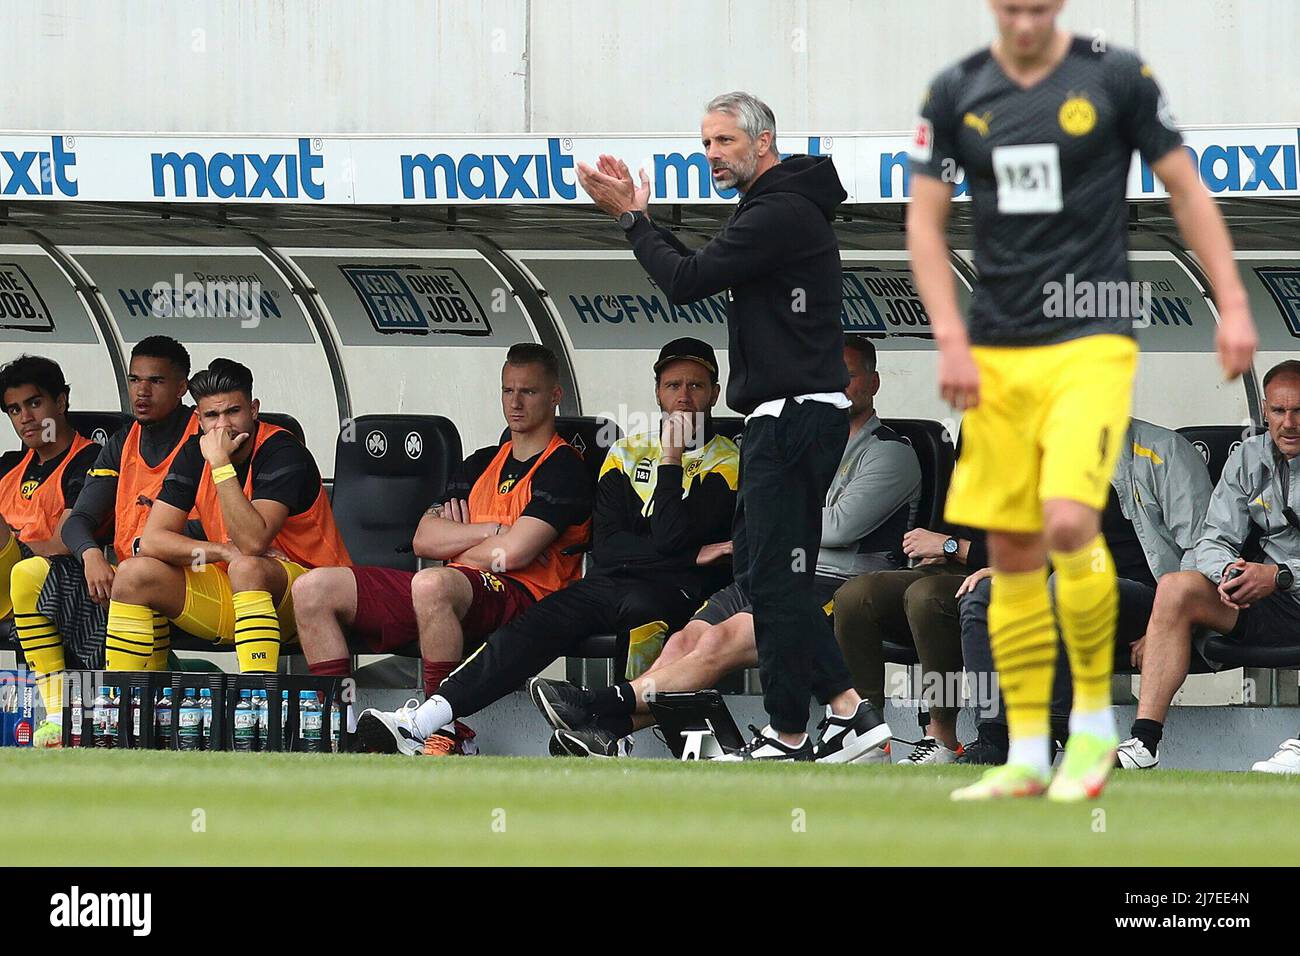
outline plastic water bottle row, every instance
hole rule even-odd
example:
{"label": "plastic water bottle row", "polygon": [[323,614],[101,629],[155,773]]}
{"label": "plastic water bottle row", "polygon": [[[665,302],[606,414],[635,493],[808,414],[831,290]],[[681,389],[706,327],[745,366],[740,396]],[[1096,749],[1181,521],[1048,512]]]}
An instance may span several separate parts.
{"label": "plastic water bottle row", "polygon": [[[177,707],[171,688],[163,688],[154,703],[154,745],[156,749],[173,750],[173,734],[176,748],[182,750],[215,750],[213,701],[210,688],[184,688]],[[270,718],[267,691],[245,689],[240,691],[234,714],[233,741],[235,751],[251,752],[265,750],[269,744]],[[101,685],[92,705],[93,745],[98,748],[116,747],[121,699],[119,688]],[[318,752],[322,745],[322,707],[315,691],[300,691],[299,696],[299,721],[298,736],[302,742],[298,749]],[[72,703],[72,747],[80,746],[83,717],[80,695],[74,695]],[[138,741],[141,733],[141,688],[133,688],[131,701],[132,739]],[[281,740],[285,742],[288,728],[289,691],[281,691]],[[338,750],[340,715],[337,706],[334,710],[328,749]]]}

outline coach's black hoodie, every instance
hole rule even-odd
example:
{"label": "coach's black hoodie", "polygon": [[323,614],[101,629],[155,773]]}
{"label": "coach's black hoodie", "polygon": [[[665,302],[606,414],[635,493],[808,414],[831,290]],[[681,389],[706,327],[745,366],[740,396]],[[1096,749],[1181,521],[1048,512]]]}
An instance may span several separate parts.
{"label": "coach's black hoodie", "polygon": [[690,251],[670,231],[643,220],[628,232],[638,261],[675,303],[688,303],[728,289],[729,365],[727,405],[745,415],[765,401],[805,394],[843,391],[849,381],[843,360],[841,261],[830,218],[846,196],[830,157],[796,155],[779,163],[758,178],[722,231],[698,251]]}

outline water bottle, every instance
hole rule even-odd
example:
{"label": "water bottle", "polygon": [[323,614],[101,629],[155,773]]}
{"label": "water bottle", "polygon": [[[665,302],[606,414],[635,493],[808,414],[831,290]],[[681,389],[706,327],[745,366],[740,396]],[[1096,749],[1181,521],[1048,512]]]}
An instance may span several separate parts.
{"label": "water bottle", "polygon": [[141,697],[142,691],[138,688],[130,688],[130,699],[132,727],[130,742],[131,747],[140,747],[141,729]]}
{"label": "water bottle", "polygon": [[290,749],[287,732],[289,719],[289,711],[288,690],[282,690],[281,695],[281,714],[280,721],[282,748],[286,750]]}
{"label": "water bottle", "polygon": [[201,729],[200,733],[201,749],[209,750],[214,748],[217,742],[212,739],[213,721],[213,713],[211,693],[210,689],[205,688],[200,691],[199,707],[201,714]]}
{"label": "water bottle", "polygon": [[84,715],[80,681],[75,678],[70,682],[67,692],[71,695],[71,747],[81,747]]}
{"label": "water bottle", "polygon": [[267,693],[263,690],[255,690],[253,694],[253,706],[255,717],[256,729],[254,749],[259,751],[267,749],[269,738],[269,709]]}
{"label": "water bottle", "polygon": [[333,752],[338,752],[340,747],[340,732],[342,704],[336,701],[331,712],[330,750]]}
{"label": "water bottle", "polygon": [[155,748],[160,749],[172,749],[173,723],[173,706],[170,688],[164,688],[158,701],[155,706],[156,727]]}
{"label": "water bottle", "polygon": [[180,750],[200,750],[202,715],[198,699],[194,694],[193,689],[184,689],[177,722],[177,737]]}
{"label": "water bottle", "polygon": [[300,737],[304,743],[302,749],[308,751],[319,751],[321,742],[322,718],[320,706],[315,691],[302,691],[299,695],[299,715]]}
{"label": "water bottle", "polygon": [[240,696],[234,712],[233,743],[234,750],[244,752],[253,752],[256,735],[256,714],[253,707],[251,689],[244,689],[240,691]]}
{"label": "water bottle", "polygon": [[111,699],[108,687],[100,686],[92,705],[93,721],[93,743],[95,748],[112,748],[112,741],[109,731],[110,720],[109,713]]}
{"label": "water bottle", "polygon": [[116,747],[120,722],[120,705],[121,701],[119,688],[113,687],[110,690],[108,714],[109,718],[108,732],[109,736],[109,747]]}

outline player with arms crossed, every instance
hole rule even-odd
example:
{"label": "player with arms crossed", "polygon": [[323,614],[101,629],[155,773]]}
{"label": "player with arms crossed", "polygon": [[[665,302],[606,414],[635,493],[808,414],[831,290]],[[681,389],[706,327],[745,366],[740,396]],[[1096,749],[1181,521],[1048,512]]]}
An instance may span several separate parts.
{"label": "player with arms crossed", "polygon": [[[989,622],[992,649],[1007,707],[1010,743],[1008,762],[951,796],[959,801],[1046,794],[1063,802],[1097,797],[1105,785],[1118,740],[1110,707],[1111,652],[1117,604],[1116,568],[1100,534],[1100,515],[1128,420],[1137,355],[1133,326],[1143,312],[1141,296],[1116,293],[1134,289],[1127,264],[1125,179],[1136,149],[1169,191],[1172,214],[1209,275],[1220,317],[1216,343],[1222,368],[1230,379],[1249,368],[1257,340],[1225,224],[1199,180],[1149,68],[1134,53],[1070,35],[1055,26],[1064,0],[990,0],[1000,30],[997,41],[938,74],[925,99],[912,150],[908,243],[919,292],[934,325],[941,395],[963,413],[963,454],[952,479],[945,519],[986,529],[993,574]],[[958,168],[963,170],[972,200],[977,284],[968,329],[958,313],[945,229]],[[1070,737],[1061,767],[1049,786],[1049,701],[1056,654],[1055,629],[1045,567],[1049,554],[1056,573],[1056,610],[1075,685]],[[1080,296],[1077,308],[1057,308],[1063,287]]]}

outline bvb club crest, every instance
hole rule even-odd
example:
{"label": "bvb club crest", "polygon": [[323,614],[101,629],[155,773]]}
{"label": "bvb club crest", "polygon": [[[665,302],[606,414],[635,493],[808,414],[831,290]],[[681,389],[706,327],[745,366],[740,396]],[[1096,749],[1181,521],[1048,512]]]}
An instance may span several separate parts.
{"label": "bvb club crest", "polygon": [[1068,134],[1072,136],[1082,136],[1092,131],[1096,124],[1097,116],[1096,109],[1083,93],[1070,96],[1062,105],[1058,114],[1058,118],[1061,128]]}

